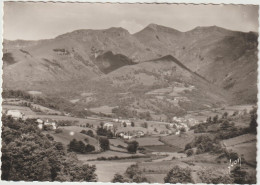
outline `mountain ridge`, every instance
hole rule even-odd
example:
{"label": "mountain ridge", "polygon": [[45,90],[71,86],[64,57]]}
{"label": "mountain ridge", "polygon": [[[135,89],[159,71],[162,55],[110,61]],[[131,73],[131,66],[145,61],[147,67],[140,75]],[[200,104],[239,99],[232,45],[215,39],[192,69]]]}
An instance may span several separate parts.
{"label": "mountain ridge", "polygon": [[[134,65],[146,61],[157,60],[162,63],[165,59],[171,59],[179,62],[178,65],[183,65],[188,71],[228,92],[235,98],[231,101],[238,101],[241,96],[253,95],[252,101],[255,101],[256,93],[255,89],[249,93],[246,86],[252,86],[256,84],[257,48],[257,41],[258,33],[249,32],[247,33],[229,30],[215,26],[205,27],[198,27],[186,32],[181,32],[175,29],[155,24],[149,24],[148,26],[136,33],[130,34],[125,28],[115,27],[101,30],[85,29],[77,30],[57,36],[53,39],[47,39],[36,41],[12,41],[4,40],[4,87],[12,86],[19,81],[25,84],[31,84],[32,88],[38,81],[42,82],[80,80],[89,81],[106,75],[116,70],[117,71],[126,66],[126,74],[128,69],[127,65]],[[237,75],[235,74],[240,74],[243,78]],[[244,65],[244,68],[238,67]],[[247,75],[250,72],[251,76]]]}

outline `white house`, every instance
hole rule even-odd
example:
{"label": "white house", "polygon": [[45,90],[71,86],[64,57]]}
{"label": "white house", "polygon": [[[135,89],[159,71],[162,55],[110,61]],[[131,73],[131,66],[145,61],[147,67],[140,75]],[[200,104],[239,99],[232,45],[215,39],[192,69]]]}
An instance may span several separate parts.
{"label": "white house", "polygon": [[55,130],[57,128],[56,123],[55,121],[47,119],[48,120],[44,121],[44,125],[49,126],[53,126],[51,127]]}
{"label": "white house", "polygon": [[45,122],[43,120],[39,119],[37,119],[36,122],[40,124],[43,124]]}
{"label": "white house", "polygon": [[140,136],[144,136],[145,135],[143,131],[137,131],[137,135]]}
{"label": "white house", "polygon": [[23,113],[22,113],[18,110],[8,110],[7,112],[7,116],[10,116],[14,118],[14,119],[18,119],[21,118],[22,119],[24,115]]}
{"label": "white house", "polygon": [[121,126],[125,126],[124,125],[125,122],[126,126],[131,126],[131,121],[129,120],[120,120],[121,124]]}
{"label": "white house", "polygon": [[128,135],[123,135],[123,138],[126,139],[130,139],[134,136]]}
{"label": "white house", "polygon": [[113,123],[108,122],[104,124],[103,127],[104,128],[106,128],[108,130],[112,130],[114,126]]}

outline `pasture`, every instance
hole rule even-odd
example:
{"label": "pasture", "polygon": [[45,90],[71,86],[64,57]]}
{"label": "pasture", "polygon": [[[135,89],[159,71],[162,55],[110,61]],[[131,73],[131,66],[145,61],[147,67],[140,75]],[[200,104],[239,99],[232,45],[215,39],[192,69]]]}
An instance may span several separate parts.
{"label": "pasture", "polygon": [[104,106],[100,106],[102,107],[92,108],[89,110],[91,111],[98,114],[99,113],[108,114],[112,114],[112,109],[115,107]]}
{"label": "pasture", "polygon": [[4,105],[3,103],[2,108],[4,111],[11,110],[18,110],[23,113],[25,114],[25,118],[26,117],[27,117],[26,115],[30,115],[36,116],[36,113],[32,111],[29,107],[14,105]]}
{"label": "pasture", "polygon": [[87,137],[88,141],[88,143],[92,145],[97,149],[97,147],[98,143],[96,139],[81,133],[74,131],[72,131],[65,127],[62,127],[62,132],[60,133],[49,132],[50,135],[53,136],[54,140],[58,142],[60,142],[66,146],[70,143],[71,140],[75,139],[79,141],[80,140],[84,142],[84,141]]}
{"label": "pasture", "polygon": [[228,147],[233,146],[240,144],[249,142],[254,141],[256,141],[256,135],[252,134],[245,134],[243,135],[242,135],[232,138],[224,140],[221,142],[225,145],[224,146]]}
{"label": "pasture", "polygon": [[[257,150],[256,145],[256,139],[255,141],[247,142],[248,143],[243,143],[227,147],[228,150],[232,150],[234,152],[238,153],[239,156],[243,155],[246,161],[251,164],[255,166],[256,164],[256,154]],[[243,164],[243,161],[242,162]]]}
{"label": "pasture", "polygon": [[[137,155],[140,156],[140,155],[144,156],[145,155],[140,153],[134,154],[130,154],[130,153],[114,151],[109,150],[107,151],[95,154],[77,154],[79,160],[85,162],[90,160],[94,160],[98,158],[103,157],[107,158],[110,157],[114,157],[116,156],[120,158],[121,157],[129,157]],[[115,161],[117,160],[112,160]]]}
{"label": "pasture", "polygon": [[183,134],[179,135],[171,135],[163,137],[161,137],[160,141],[166,144],[167,145],[173,146],[177,147],[181,149],[184,149],[186,144],[190,143],[195,137],[195,133],[194,135],[193,131],[190,131]]}
{"label": "pasture", "polygon": [[160,145],[164,145],[164,143],[160,142],[158,137],[145,137],[141,138],[138,138],[132,139],[138,142],[140,147],[145,146],[152,146],[150,145],[155,146]]}
{"label": "pasture", "polygon": [[135,164],[135,162],[127,162],[121,163],[123,162],[109,161],[88,161],[87,164],[95,165],[96,167],[96,173],[98,178],[98,182],[111,182],[113,178],[116,173],[123,174],[130,165]]}
{"label": "pasture", "polygon": [[150,146],[144,146],[145,149],[151,152],[177,152],[182,150],[182,148],[176,146],[162,145],[152,145]]}

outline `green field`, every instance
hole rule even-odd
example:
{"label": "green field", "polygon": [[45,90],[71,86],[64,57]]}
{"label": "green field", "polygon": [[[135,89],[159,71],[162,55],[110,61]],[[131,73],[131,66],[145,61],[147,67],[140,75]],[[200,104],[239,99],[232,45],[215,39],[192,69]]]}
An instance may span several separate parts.
{"label": "green field", "polygon": [[139,146],[149,146],[153,145],[151,146],[160,145],[164,145],[164,143],[160,142],[158,137],[141,137],[143,138],[138,138],[132,139],[138,142],[139,144]]}
{"label": "green field", "polygon": [[70,141],[74,139],[83,141],[84,143],[84,139],[88,138],[88,143],[92,145],[97,149],[97,147],[98,143],[96,139],[88,136],[84,134],[82,134],[78,132],[69,130],[69,129],[64,127],[60,129],[62,129],[62,133],[56,133],[52,132],[49,134],[53,136],[55,141],[63,143],[66,147],[70,142]]}
{"label": "green field", "polygon": [[154,152],[177,152],[182,150],[183,149],[175,146],[161,145],[155,145],[153,146],[145,146],[144,148],[149,151]]}

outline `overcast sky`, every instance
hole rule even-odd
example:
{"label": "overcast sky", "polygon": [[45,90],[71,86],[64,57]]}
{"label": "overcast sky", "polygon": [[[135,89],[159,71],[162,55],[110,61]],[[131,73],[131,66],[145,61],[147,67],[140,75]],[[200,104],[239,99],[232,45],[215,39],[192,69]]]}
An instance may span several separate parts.
{"label": "overcast sky", "polygon": [[187,31],[199,26],[210,26],[214,25],[233,30],[244,31],[258,31],[258,6],[246,5],[190,5],[162,4],[158,5],[140,4],[101,4],[79,3],[66,3],[16,2],[4,2],[4,38],[12,40],[19,39],[32,40],[52,38],[64,33],[79,29],[104,29],[112,27],[122,27],[126,29],[131,33],[139,31],[149,24],[152,23],[174,28],[181,31]]}

